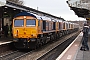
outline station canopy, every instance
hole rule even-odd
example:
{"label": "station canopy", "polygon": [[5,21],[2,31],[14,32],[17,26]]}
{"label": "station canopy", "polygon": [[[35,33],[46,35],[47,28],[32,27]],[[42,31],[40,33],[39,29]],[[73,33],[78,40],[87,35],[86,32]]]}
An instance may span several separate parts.
{"label": "station canopy", "polygon": [[69,8],[70,6],[71,11],[72,9],[78,17],[87,18],[89,17],[90,19],[90,0],[69,0],[67,1]]}
{"label": "station canopy", "polygon": [[36,14],[42,16],[46,16],[52,19],[59,19],[65,21],[63,18],[52,15],[44,12],[42,12],[38,10],[28,7],[21,5],[8,1],[4,0],[0,0],[0,18],[3,18],[8,17],[12,18],[17,14],[21,12],[25,12],[24,11]]}

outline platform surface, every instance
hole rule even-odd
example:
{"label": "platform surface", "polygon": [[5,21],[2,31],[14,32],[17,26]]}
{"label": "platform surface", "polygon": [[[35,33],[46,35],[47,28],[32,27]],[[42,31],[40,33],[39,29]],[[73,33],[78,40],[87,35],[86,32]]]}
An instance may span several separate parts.
{"label": "platform surface", "polygon": [[[82,44],[81,44],[83,36],[83,35],[82,31],[73,42],[64,50],[62,54],[59,55],[61,56],[57,56],[59,57],[55,60],[90,60],[90,50],[88,51],[81,51],[80,48]],[[89,36],[88,43],[89,49],[90,47],[90,33]]]}
{"label": "platform surface", "polygon": [[2,37],[4,38],[0,38],[0,45],[9,43],[13,42],[13,38],[11,37],[5,38],[7,37]]}
{"label": "platform surface", "polygon": [[77,53],[76,58],[75,60],[90,60],[90,34],[89,35],[88,43],[89,49],[89,51],[82,51],[80,50],[81,44],[80,46]]}

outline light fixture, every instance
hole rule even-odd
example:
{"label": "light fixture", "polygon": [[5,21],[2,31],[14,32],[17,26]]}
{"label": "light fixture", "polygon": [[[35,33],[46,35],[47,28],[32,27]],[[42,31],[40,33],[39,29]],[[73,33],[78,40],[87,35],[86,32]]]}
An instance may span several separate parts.
{"label": "light fixture", "polygon": [[26,18],[26,16],[23,17]]}
{"label": "light fixture", "polygon": [[15,10],[17,9],[12,9]]}
{"label": "light fixture", "polygon": [[9,7],[4,7],[7,8]]}
{"label": "light fixture", "polygon": [[8,12],[3,12],[6,13]]}

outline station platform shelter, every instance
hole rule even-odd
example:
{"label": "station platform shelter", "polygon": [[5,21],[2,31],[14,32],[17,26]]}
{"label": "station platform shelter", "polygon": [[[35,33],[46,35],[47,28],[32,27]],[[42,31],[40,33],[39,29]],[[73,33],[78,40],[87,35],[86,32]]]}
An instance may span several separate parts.
{"label": "station platform shelter", "polygon": [[[5,28],[4,28],[7,23],[9,28],[8,34],[9,32],[9,36],[12,36],[10,35],[11,31],[10,28],[12,25],[13,17],[17,14],[22,11],[23,11],[25,10],[18,7],[21,7],[16,4],[9,2],[5,0],[1,1],[0,2],[0,36],[1,38],[4,37],[4,32]],[[1,40],[1,39],[0,38],[0,40]]]}

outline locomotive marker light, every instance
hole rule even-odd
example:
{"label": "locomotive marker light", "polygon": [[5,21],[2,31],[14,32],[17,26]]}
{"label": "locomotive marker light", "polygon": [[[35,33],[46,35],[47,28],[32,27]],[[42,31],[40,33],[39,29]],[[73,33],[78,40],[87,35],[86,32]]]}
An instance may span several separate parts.
{"label": "locomotive marker light", "polygon": [[28,39],[28,42],[30,42],[30,39]]}
{"label": "locomotive marker light", "polygon": [[26,18],[26,16],[23,17]]}
{"label": "locomotive marker light", "polygon": [[17,36],[17,34],[13,35],[16,36]]}
{"label": "locomotive marker light", "polygon": [[12,9],[15,10],[17,9]]}
{"label": "locomotive marker light", "polygon": [[4,7],[7,9],[9,7]]}

